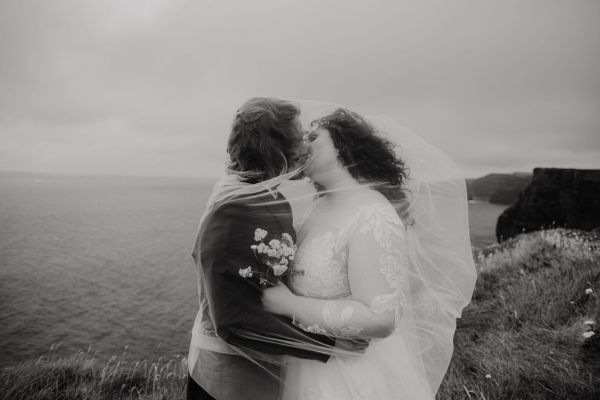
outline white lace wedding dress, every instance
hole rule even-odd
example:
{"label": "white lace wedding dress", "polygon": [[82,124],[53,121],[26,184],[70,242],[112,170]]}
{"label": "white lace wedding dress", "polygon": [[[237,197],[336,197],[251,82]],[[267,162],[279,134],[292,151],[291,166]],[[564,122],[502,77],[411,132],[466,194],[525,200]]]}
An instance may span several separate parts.
{"label": "white lace wedding dress", "polygon": [[[305,223],[298,233],[299,246],[290,279],[290,289],[300,296],[327,300],[320,310],[305,313],[299,309],[293,323],[307,331],[347,338],[369,338],[366,319],[393,312],[395,321],[393,331],[388,337],[372,338],[366,352],[355,358],[331,357],[327,363],[291,358],[286,371],[283,398],[287,400],[333,400],[366,399],[370,400],[411,399],[434,399],[426,381],[421,360],[412,356],[408,348],[414,344],[404,330],[403,320],[407,317],[404,293],[407,288],[403,276],[407,264],[405,227],[391,205],[376,192],[361,200],[351,211],[329,218],[315,217],[312,224]],[[354,291],[373,295],[362,296],[360,307],[356,307]]]}

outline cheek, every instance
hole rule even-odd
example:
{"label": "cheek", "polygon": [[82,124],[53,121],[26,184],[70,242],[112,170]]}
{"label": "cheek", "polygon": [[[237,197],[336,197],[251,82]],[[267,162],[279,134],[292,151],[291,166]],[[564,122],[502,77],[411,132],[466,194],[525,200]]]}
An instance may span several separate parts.
{"label": "cheek", "polygon": [[330,166],[335,163],[336,159],[336,155],[335,150],[330,147],[327,143],[313,143],[310,147],[311,165],[313,169],[318,169],[322,171]]}
{"label": "cheek", "polygon": [[319,147],[319,157],[325,165],[331,164],[335,164],[337,158],[337,154],[336,150],[333,145],[330,141],[324,141]]}
{"label": "cheek", "polygon": [[307,145],[308,154],[308,158],[309,162],[304,172],[306,176],[311,176],[315,174],[320,168],[319,167],[318,151],[317,147],[312,144]]}
{"label": "cheek", "polygon": [[322,155],[321,149],[319,145],[314,143],[309,146],[309,149],[310,155],[312,162],[310,163],[315,166],[319,165],[321,163]]}

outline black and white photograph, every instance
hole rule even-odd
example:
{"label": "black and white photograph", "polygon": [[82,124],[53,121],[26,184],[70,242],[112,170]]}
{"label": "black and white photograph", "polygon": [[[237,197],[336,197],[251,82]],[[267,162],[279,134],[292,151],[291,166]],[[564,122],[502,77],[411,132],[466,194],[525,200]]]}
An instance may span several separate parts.
{"label": "black and white photograph", "polygon": [[0,0],[0,400],[596,400],[600,398],[600,4],[598,0],[379,0],[370,2],[354,0]]}

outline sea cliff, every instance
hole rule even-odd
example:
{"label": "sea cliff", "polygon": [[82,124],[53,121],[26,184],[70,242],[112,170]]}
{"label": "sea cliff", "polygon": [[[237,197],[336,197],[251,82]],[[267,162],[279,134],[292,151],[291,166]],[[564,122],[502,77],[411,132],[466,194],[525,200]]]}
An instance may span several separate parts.
{"label": "sea cliff", "polygon": [[519,196],[516,202],[501,214],[497,221],[496,234],[498,241],[505,240],[520,233],[538,230],[544,227],[561,227],[585,230],[590,230],[600,227],[600,170],[561,169],[557,168],[536,168],[530,184]]}
{"label": "sea cliff", "polygon": [[517,172],[510,174],[493,173],[476,179],[467,179],[467,190],[469,199],[487,200],[491,203],[498,204],[506,204],[510,205],[516,201],[520,192],[528,186],[531,180],[532,174],[524,172]]}

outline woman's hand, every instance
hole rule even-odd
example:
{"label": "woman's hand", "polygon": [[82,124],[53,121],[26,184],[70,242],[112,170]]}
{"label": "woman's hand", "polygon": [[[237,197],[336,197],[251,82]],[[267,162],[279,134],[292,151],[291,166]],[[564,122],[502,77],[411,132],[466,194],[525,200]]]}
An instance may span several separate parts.
{"label": "woman's hand", "polygon": [[293,294],[285,284],[278,282],[277,286],[270,287],[263,290],[262,295],[262,301],[264,309],[272,313],[285,316],[292,318],[293,316],[293,306],[296,295]]}

